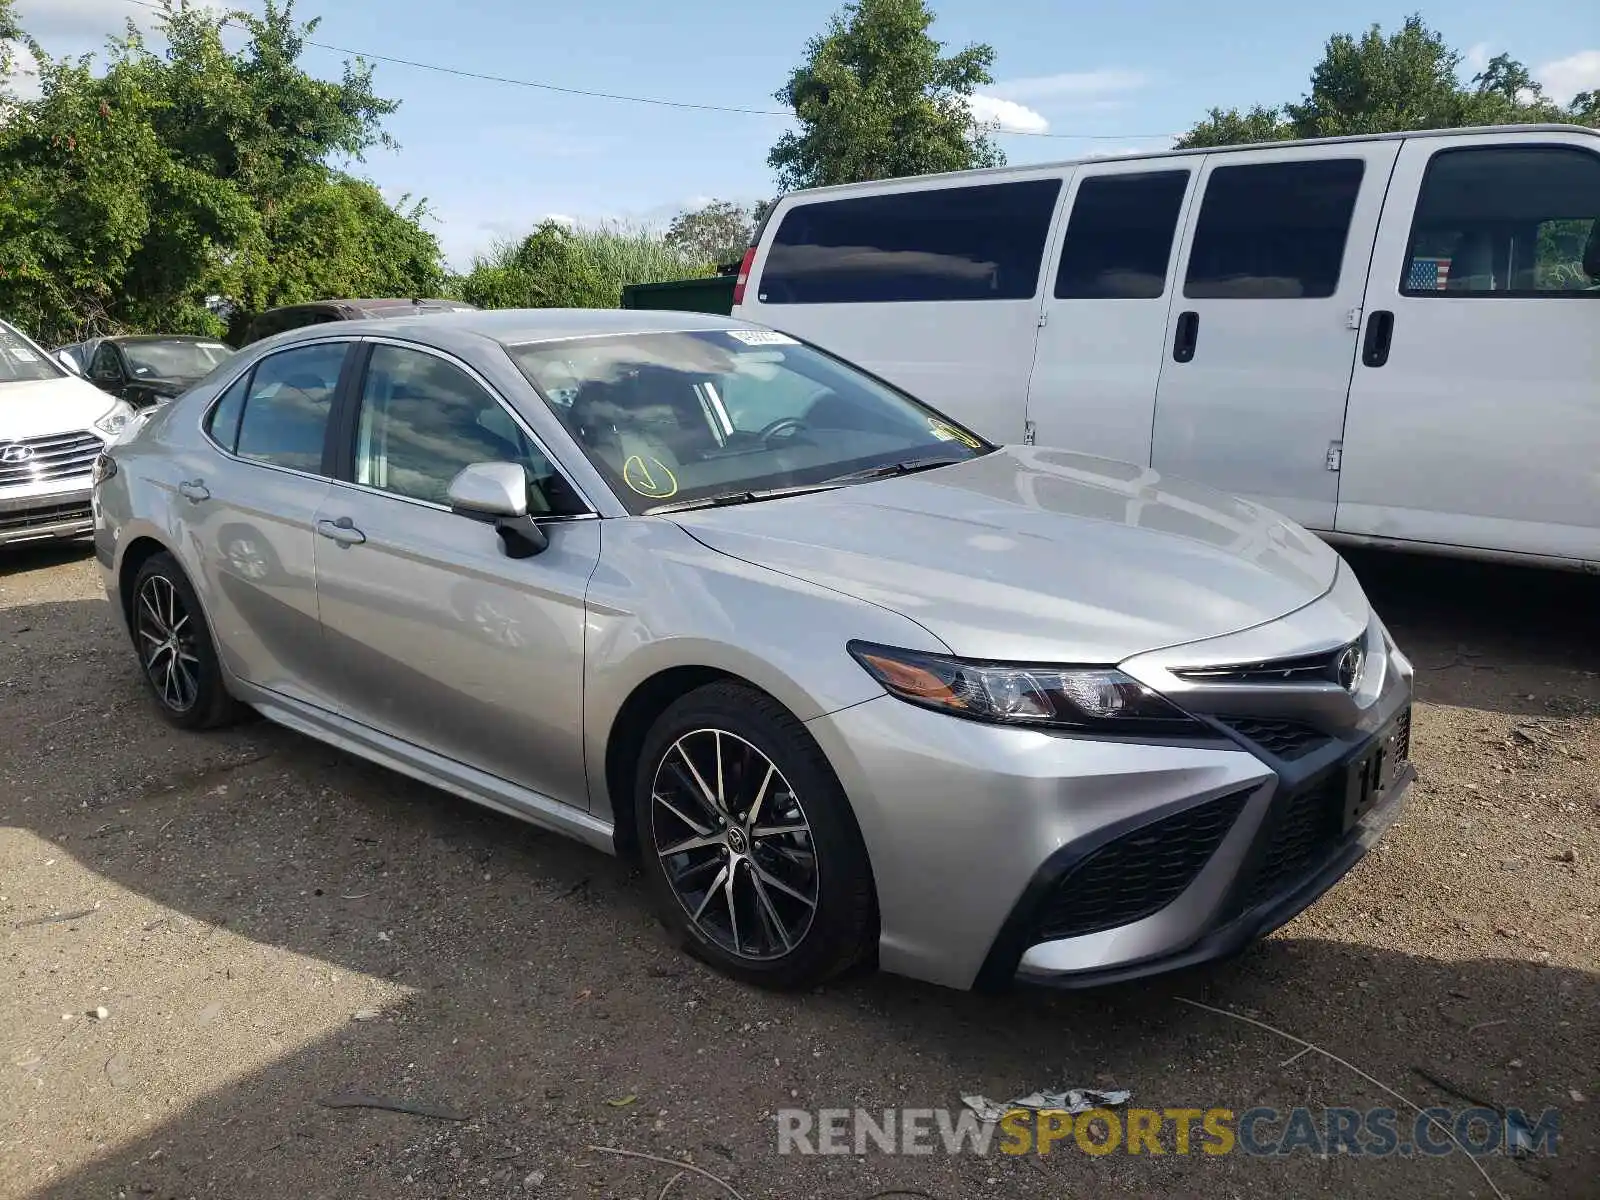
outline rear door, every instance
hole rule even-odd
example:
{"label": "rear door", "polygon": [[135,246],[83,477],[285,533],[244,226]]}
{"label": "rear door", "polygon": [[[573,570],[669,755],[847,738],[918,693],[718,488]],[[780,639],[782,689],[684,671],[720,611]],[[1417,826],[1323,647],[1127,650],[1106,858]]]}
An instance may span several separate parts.
{"label": "rear door", "polygon": [[1152,422],[1172,292],[1174,246],[1202,159],[1090,164],[1080,168],[1071,185],[1070,207],[1059,253],[1047,288],[1026,412],[1034,441],[1145,465],[1149,460]]}
{"label": "rear door", "polygon": [[341,340],[293,346],[266,356],[219,396],[205,417],[205,431],[214,448],[180,462],[176,488],[185,525],[183,539],[205,581],[204,593],[219,647],[233,673],[245,681],[319,707],[330,708],[331,679],[319,621],[314,569],[313,520],[328,487],[324,450],[331,412],[351,343]]}
{"label": "rear door", "polygon": [[1180,259],[1181,287],[1171,306],[1152,436],[1151,466],[1263,502],[1314,529],[1332,530],[1339,487],[1339,451],[1357,340],[1357,325],[1380,211],[1400,141],[1385,141],[1223,153],[1205,156]]}
{"label": "rear door", "polygon": [[1600,138],[1578,133],[1506,133],[1408,139],[1401,152],[1371,267],[1363,351],[1351,390],[1337,528],[1341,532],[1591,561],[1600,560],[1600,479],[1594,460],[1600,441]]}
{"label": "rear door", "polygon": [[1060,172],[959,185],[924,183],[799,201],[772,220],[738,315],[794,334],[859,364],[997,442],[1021,442],[1038,325],[1041,266],[1062,187]]}

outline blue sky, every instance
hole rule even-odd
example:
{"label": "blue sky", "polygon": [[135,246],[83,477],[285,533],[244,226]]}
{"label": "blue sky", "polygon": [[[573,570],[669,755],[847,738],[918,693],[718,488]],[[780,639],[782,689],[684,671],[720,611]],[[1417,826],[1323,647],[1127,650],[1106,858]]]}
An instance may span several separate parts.
{"label": "blue sky", "polygon": [[[546,216],[655,222],[712,197],[751,201],[773,193],[765,154],[788,124],[784,118],[664,108],[567,95],[380,63],[376,75],[379,93],[404,100],[389,127],[403,148],[372,155],[362,169],[391,195],[427,196],[438,215],[440,241],[458,267],[496,237],[520,234]],[[1048,0],[933,0],[936,36],[953,47],[984,40],[996,48],[995,84],[978,104],[1010,125],[1059,136],[1000,135],[999,141],[1014,164],[1162,146],[1211,107],[1273,103],[1299,96],[1329,34],[1379,24],[1392,29],[1421,2],[1357,2],[1341,9],[1263,0],[1127,0],[1111,5]],[[298,15],[324,17],[315,39],[342,47],[513,78],[695,103],[767,109],[810,36],[822,30],[837,0],[793,0],[765,4],[719,0],[590,0],[568,4],[519,0],[300,0]],[[1478,63],[1503,50],[1525,61],[1558,99],[1600,85],[1600,5],[1593,0],[1452,0],[1421,9],[1425,20]],[[24,25],[55,54],[92,51],[128,17],[147,23],[151,13],[125,0],[18,0]],[[304,64],[314,73],[337,76],[341,55],[309,48]]]}

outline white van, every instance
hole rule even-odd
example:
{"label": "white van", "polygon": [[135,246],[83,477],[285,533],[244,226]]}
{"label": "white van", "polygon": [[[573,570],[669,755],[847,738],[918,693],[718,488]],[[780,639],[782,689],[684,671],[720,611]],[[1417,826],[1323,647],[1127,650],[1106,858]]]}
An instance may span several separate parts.
{"label": "white van", "polygon": [[1600,570],[1600,131],[1568,126],[1519,126],[1412,133],[1098,159],[858,184],[789,194],[773,210],[744,261],[733,314],[794,334],[854,360],[999,442],[1039,442],[1146,465],[1256,499],[1333,538]]}

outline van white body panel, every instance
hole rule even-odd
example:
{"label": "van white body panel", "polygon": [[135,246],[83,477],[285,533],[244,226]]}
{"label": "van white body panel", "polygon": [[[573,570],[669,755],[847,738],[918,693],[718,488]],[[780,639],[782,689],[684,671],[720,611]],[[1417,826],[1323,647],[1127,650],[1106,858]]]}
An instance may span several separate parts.
{"label": "van white body panel", "polygon": [[[1464,249],[1442,254],[1414,242],[1419,200],[1434,156],[1454,149],[1566,147],[1600,161],[1600,131],[1559,125],[1399,134],[1136,156],[850,185],[785,196],[763,228],[738,317],[773,326],[859,362],[996,442],[1031,441],[1120,459],[1255,499],[1337,539],[1600,570],[1600,277],[1515,290],[1531,269],[1509,218],[1493,269]],[[1032,299],[928,299],[915,302],[764,303],[761,278],[786,216],[801,206],[864,196],[977,186],[1053,177],[1063,184]],[[1364,165],[1333,290],[1270,292],[1271,278],[1249,280],[1239,295],[1214,286],[1186,293],[1209,184],[1227,167],[1354,159]],[[1180,170],[1190,172],[1159,296],[1151,290],[1058,299],[1058,274],[1079,195],[1091,180]],[[1380,366],[1363,362],[1375,312],[1393,320]],[[1586,181],[1576,211],[1545,214],[1569,225],[1593,219],[1600,240],[1600,206],[1590,213]],[[1195,332],[1192,357],[1180,362],[1173,352],[1186,313]],[[1417,294],[1408,279],[1423,267],[1436,272],[1439,294]],[[1539,196],[1541,188],[1501,187],[1501,193]],[[1506,245],[1525,257],[1513,266]]]}

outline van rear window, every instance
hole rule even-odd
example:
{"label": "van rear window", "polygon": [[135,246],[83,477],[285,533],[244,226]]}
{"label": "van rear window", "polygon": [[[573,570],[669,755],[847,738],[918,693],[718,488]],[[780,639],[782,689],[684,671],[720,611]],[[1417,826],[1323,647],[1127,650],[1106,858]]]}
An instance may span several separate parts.
{"label": "van rear window", "polygon": [[768,304],[800,304],[1029,299],[1036,294],[1046,240],[1062,182],[1057,178],[872,195],[798,205],[784,216],[758,279],[758,300]]}

